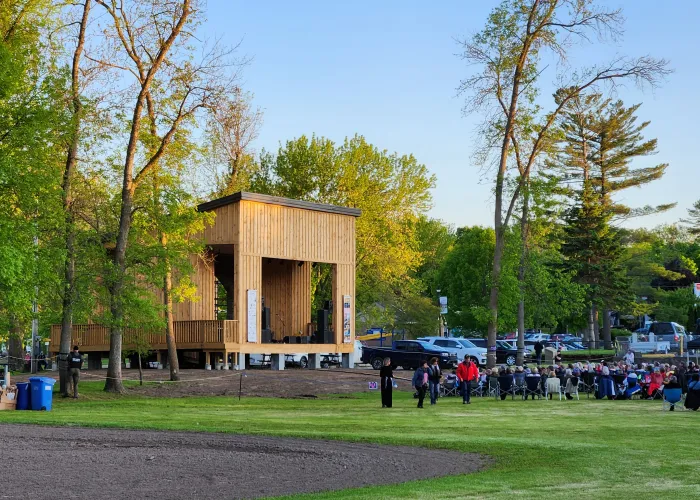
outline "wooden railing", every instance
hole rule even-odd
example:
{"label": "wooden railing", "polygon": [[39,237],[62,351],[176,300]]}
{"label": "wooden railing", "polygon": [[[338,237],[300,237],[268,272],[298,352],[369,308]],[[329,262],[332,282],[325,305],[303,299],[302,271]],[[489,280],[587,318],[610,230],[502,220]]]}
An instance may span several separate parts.
{"label": "wooden railing", "polygon": [[[238,321],[232,320],[202,320],[200,321],[179,321],[174,323],[175,340],[178,348],[193,348],[222,347],[227,343],[240,343]],[[71,346],[75,344],[82,348],[97,347],[109,348],[109,328],[105,326],[96,324],[77,324],[73,326]],[[127,328],[123,333],[122,343],[124,348],[128,348],[136,343],[140,338],[154,348],[166,348],[166,336],[164,331],[155,332],[131,328]],[[60,341],[60,325],[52,325],[51,332],[51,351],[57,351]]]}

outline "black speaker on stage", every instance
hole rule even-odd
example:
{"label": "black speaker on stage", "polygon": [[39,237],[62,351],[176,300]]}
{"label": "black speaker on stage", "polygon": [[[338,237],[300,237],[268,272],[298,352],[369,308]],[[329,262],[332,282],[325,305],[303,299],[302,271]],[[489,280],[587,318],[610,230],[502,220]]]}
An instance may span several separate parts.
{"label": "black speaker on stage", "polygon": [[269,307],[266,307],[262,308],[262,318],[261,320],[262,324],[262,328],[263,330],[272,328],[271,327],[271,320],[270,309]]}
{"label": "black speaker on stage", "polygon": [[322,309],[317,311],[317,330],[321,335],[329,329],[329,309]]}
{"label": "black speaker on stage", "polygon": [[268,329],[263,329],[262,332],[262,343],[272,343],[272,331]]}

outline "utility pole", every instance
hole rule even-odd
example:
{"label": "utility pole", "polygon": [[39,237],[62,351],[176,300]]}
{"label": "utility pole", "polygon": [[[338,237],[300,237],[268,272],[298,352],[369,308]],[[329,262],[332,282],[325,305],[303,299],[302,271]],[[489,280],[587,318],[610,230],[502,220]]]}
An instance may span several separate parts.
{"label": "utility pole", "polygon": [[[38,319],[38,294],[39,290],[38,285],[35,285],[35,292],[32,307],[32,335],[30,356],[31,364],[31,374],[37,374],[37,352],[38,326],[39,326]],[[38,262],[38,236],[34,235],[34,243],[36,251],[36,259]]]}

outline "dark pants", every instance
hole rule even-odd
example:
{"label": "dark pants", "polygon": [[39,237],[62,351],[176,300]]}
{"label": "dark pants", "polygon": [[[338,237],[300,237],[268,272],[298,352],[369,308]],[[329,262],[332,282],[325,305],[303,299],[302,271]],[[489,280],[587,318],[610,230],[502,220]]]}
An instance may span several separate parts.
{"label": "dark pants", "polygon": [[541,352],[536,354],[536,361],[537,365],[540,365],[541,363],[542,358],[542,354]]}
{"label": "dark pants", "polygon": [[421,387],[416,387],[418,395],[418,403],[417,407],[419,408],[423,408],[423,404],[426,393],[427,387],[425,386],[419,386]]}
{"label": "dark pants", "polygon": [[463,400],[463,402],[470,402],[471,382],[465,381],[461,381],[460,385],[460,389],[462,394]]}
{"label": "dark pants", "polygon": [[390,408],[392,407],[392,386],[391,379],[387,378],[381,380],[381,392],[382,406]]}
{"label": "dark pants", "polygon": [[429,381],[429,385],[430,397],[431,404],[436,404],[436,402],[439,396],[439,390],[440,386],[439,382]]}
{"label": "dark pants", "polygon": [[73,397],[78,398],[78,386],[80,378],[80,368],[70,368],[69,379],[69,385],[72,385],[73,393]]}

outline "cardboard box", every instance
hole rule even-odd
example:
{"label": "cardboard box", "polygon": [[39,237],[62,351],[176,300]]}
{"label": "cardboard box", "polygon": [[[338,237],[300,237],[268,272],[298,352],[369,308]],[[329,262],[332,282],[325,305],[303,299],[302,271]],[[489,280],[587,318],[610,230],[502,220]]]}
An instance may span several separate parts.
{"label": "cardboard box", "polygon": [[0,411],[5,410],[16,410],[17,398],[17,390],[15,386],[10,386],[0,391]]}

